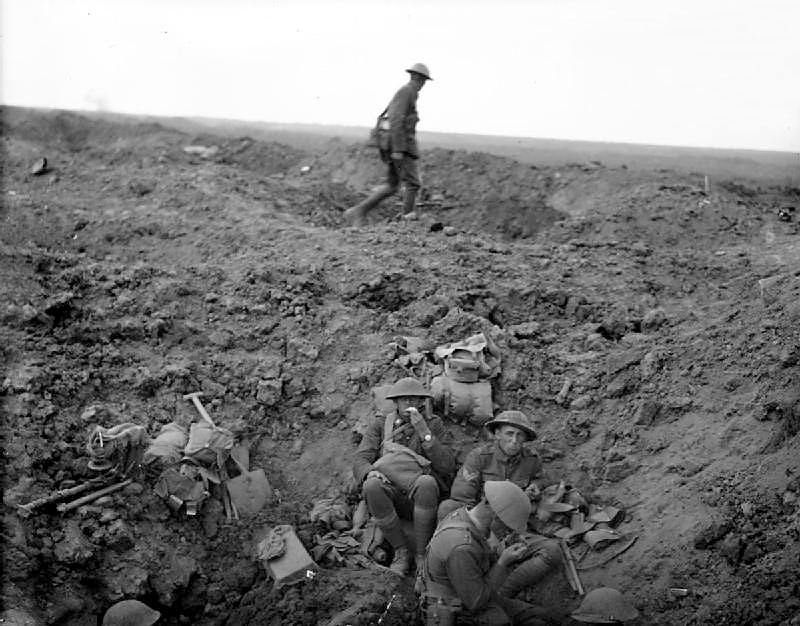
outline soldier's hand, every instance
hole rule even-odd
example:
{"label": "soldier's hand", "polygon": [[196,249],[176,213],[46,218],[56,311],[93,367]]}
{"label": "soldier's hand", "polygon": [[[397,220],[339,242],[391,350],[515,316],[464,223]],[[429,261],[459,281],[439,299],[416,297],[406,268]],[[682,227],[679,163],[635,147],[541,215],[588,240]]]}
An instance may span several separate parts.
{"label": "soldier's hand", "polygon": [[385,483],[389,483],[390,482],[387,477],[377,470],[370,470],[365,477],[365,481],[371,478],[376,478],[380,480]]}
{"label": "soldier's hand", "polygon": [[525,494],[528,496],[529,500],[534,501],[532,502],[538,501],[541,497],[541,491],[535,483],[531,482],[525,490]]}
{"label": "soldier's hand", "polygon": [[405,414],[408,416],[411,423],[420,438],[424,439],[426,435],[430,435],[431,432],[424,418],[418,410],[414,407],[406,409]]}
{"label": "soldier's hand", "polygon": [[528,551],[528,547],[522,541],[511,545],[504,549],[498,560],[500,564],[506,567],[520,560],[525,557]]}

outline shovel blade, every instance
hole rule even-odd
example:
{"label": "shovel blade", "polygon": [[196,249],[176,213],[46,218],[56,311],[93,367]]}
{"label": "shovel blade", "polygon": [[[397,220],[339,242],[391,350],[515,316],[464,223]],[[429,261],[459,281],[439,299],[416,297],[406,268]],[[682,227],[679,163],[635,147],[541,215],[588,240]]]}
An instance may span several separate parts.
{"label": "shovel blade", "polygon": [[251,517],[256,515],[266,504],[272,493],[271,487],[262,468],[251,471],[245,472],[227,481],[226,485],[231,499],[241,517]]}

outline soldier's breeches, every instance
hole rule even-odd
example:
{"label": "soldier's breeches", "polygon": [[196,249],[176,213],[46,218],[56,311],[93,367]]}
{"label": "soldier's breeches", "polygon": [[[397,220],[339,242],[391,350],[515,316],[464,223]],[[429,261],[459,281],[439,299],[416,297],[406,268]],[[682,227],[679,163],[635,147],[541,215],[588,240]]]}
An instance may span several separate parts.
{"label": "soldier's breeches", "polygon": [[378,478],[369,478],[363,483],[362,492],[370,513],[377,519],[388,518],[391,514],[396,513],[392,498],[389,491],[386,487],[385,483]]}
{"label": "soldier's breeches", "polygon": [[439,492],[439,488],[435,478],[432,476],[423,474],[417,478],[408,495],[414,503],[414,507],[419,507],[436,510],[438,504]]}

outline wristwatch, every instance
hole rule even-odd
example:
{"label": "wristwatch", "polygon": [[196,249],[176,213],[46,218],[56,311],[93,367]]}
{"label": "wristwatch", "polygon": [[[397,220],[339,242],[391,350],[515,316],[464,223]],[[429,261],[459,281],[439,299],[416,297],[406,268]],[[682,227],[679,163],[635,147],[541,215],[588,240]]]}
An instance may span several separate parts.
{"label": "wristwatch", "polygon": [[429,443],[432,441],[432,437],[433,438],[431,433],[427,433],[423,438],[423,442],[428,443]]}

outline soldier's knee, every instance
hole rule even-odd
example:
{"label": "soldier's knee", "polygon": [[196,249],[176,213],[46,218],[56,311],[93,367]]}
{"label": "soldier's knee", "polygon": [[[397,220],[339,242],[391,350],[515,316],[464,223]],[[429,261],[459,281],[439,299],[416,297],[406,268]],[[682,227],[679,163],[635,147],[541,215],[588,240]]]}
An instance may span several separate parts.
{"label": "soldier's knee", "polygon": [[362,493],[367,502],[377,497],[384,496],[383,483],[379,478],[369,478],[362,484]]}
{"label": "soldier's knee", "polygon": [[549,539],[542,544],[537,551],[537,555],[541,557],[548,565],[552,567],[559,563],[562,557],[559,542],[555,540]]}
{"label": "soldier's knee", "polygon": [[429,507],[437,507],[439,491],[438,485],[434,477],[429,475],[422,475],[415,481],[413,499],[416,504],[420,504]]}

